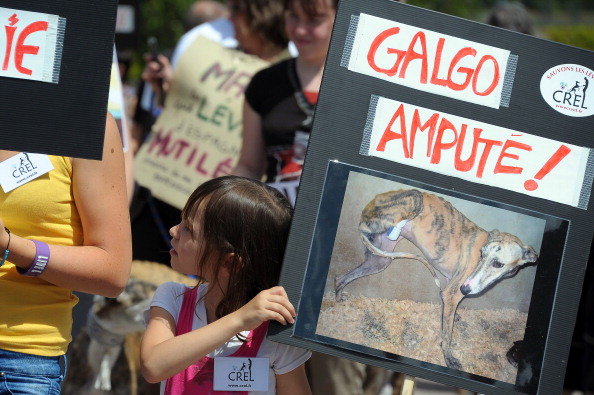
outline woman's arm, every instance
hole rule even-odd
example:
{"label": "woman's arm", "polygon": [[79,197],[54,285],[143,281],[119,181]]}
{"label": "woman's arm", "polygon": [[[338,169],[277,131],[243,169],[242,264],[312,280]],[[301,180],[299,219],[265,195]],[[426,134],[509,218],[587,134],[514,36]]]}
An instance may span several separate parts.
{"label": "woman's arm", "polygon": [[287,373],[276,376],[276,390],[278,395],[311,395],[311,390],[306,375],[304,365],[302,365]]}
{"label": "woman's arm", "polygon": [[266,165],[266,156],[265,145],[262,133],[262,121],[260,115],[245,101],[243,109],[243,141],[240,156],[237,164],[231,174],[260,180],[265,173]]}
{"label": "woman's arm", "polygon": [[256,329],[263,321],[276,320],[282,324],[293,323],[294,309],[282,287],[275,287],[268,290],[262,291],[242,308],[219,319],[205,326],[179,336],[175,336],[176,327],[174,318],[165,309],[153,306],[150,310],[150,319],[142,340],[140,348],[140,362],[143,375],[148,382],[158,382],[173,376],[182,371],[195,362],[224,344],[239,332]]}
{"label": "woman's arm", "polygon": [[[120,294],[127,283],[131,267],[131,238],[129,212],[127,201],[123,153],[121,139],[114,119],[108,114],[107,118],[102,160],[72,159],[73,171],[73,192],[75,201],[82,223],[84,238],[84,246],[50,245],[50,258],[46,268],[40,277],[56,285],[82,292],[114,297]],[[36,249],[33,241],[11,234],[9,261],[23,269],[29,269],[35,258]],[[0,240],[5,240],[7,236],[2,227],[0,233]]]}

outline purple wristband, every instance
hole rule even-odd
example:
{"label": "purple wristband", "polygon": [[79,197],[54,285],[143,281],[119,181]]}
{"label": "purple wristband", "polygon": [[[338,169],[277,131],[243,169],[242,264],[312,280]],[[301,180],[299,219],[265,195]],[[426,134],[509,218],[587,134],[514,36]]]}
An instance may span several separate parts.
{"label": "purple wristband", "polygon": [[17,270],[20,274],[31,277],[36,277],[42,274],[46,268],[50,257],[50,251],[49,247],[46,243],[35,240],[32,240],[36,247],[36,254],[34,262],[28,270],[17,267]]}

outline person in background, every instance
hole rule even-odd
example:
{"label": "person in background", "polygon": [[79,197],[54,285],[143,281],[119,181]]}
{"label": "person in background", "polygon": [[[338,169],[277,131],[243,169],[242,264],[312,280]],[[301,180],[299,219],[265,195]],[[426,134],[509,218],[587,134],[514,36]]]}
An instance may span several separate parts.
{"label": "person in background", "polygon": [[[228,42],[224,45],[235,43],[237,48],[266,60],[272,61],[290,56],[287,50],[287,39],[284,32],[284,5],[276,0],[228,0],[227,3],[230,13],[229,19],[223,18],[196,27],[187,33],[186,40],[192,40],[201,35],[211,38],[218,35],[218,39]],[[131,207],[134,259],[154,261],[169,264],[169,243],[167,230],[179,221],[181,210],[154,197],[147,188],[138,188],[136,201]],[[173,76],[172,66],[165,56],[159,56],[162,69],[157,62],[149,62],[142,75],[148,83],[155,84],[160,80],[166,81],[162,84],[166,91]],[[182,39],[173,56],[173,61],[179,52]],[[217,30],[222,26],[232,27],[228,30]]]}
{"label": "person in background", "polygon": [[487,17],[486,22],[487,24],[522,33],[532,35],[533,33],[532,20],[527,10],[522,3],[515,1],[510,2],[504,1],[498,3],[492,7]]}
{"label": "person in background", "polygon": [[36,166],[39,175],[13,189],[7,188],[6,178],[13,172],[1,171],[0,212],[0,298],[5,302],[0,310],[0,371],[3,377],[0,392],[27,394],[58,394],[66,371],[65,353],[71,340],[72,310],[77,301],[73,291],[115,297],[123,291],[129,277],[131,265],[130,225],[126,189],[122,143],[116,124],[112,116],[107,114],[102,161],[0,150],[0,167],[25,170]]}
{"label": "person in background", "polygon": [[[243,118],[243,142],[239,161],[232,174],[258,179],[264,178],[270,184],[294,197],[297,189],[323,73],[336,11],[338,0],[288,0],[284,2],[287,10],[285,25],[288,38],[297,48],[299,56],[278,63],[255,74],[246,91]],[[383,369],[320,353],[314,352],[306,367],[313,394],[334,394],[338,395],[377,394],[385,383],[388,373]]]}
{"label": "person in background", "polygon": [[241,392],[252,394],[311,395],[303,365],[310,355],[309,351],[267,340],[266,336],[269,320],[275,320],[285,325],[294,323],[295,311],[282,287],[277,285],[292,216],[292,206],[280,192],[259,181],[233,176],[226,176],[209,180],[198,187],[189,198],[183,210],[181,222],[169,230],[172,237],[171,267],[182,274],[195,275],[205,281],[190,290],[183,284],[169,282],[159,286],[151,303],[147,328],[141,343],[140,358],[143,375],[150,382],[161,382],[162,394],[211,394],[216,368],[213,358],[237,357],[251,364],[252,359],[265,360],[267,368],[259,372],[247,365],[254,385],[261,384],[269,390],[262,392]]}
{"label": "person in background", "polygon": [[[179,42],[185,41],[184,37],[191,31],[204,35],[218,42],[226,42],[227,37],[232,37],[232,42],[227,44],[234,47],[237,45],[233,35],[232,25],[227,26],[229,13],[227,7],[221,2],[214,0],[197,0],[189,6],[182,21],[185,31]],[[151,85],[152,80],[148,82],[141,78],[141,83],[138,89],[137,98],[137,104],[134,111],[131,132],[131,144],[133,153],[137,152],[140,146],[150,132],[152,126],[160,110],[157,96]],[[162,66],[149,57],[147,61],[147,67],[153,62],[152,67],[157,70]],[[151,71],[143,75],[148,80],[154,77]],[[175,52],[177,61],[180,51],[177,44]]]}

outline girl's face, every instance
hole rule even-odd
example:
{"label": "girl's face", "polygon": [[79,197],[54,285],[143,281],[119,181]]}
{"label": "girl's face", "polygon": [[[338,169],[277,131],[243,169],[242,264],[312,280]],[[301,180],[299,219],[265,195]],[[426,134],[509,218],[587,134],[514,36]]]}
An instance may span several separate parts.
{"label": "girl's face", "polygon": [[171,259],[171,265],[174,270],[182,274],[195,275],[199,275],[198,270],[197,262],[200,252],[200,247],[198,242],[199,238],[195,233],[199,231],[198,229],[194,229],[193,224],[186,219],[183,219],[181,223],[171,228],[169,232],[172,237],[171,243],[172,247],[170,251]]}
{"label": "girl's face", "polygon": [[333,6],[332,0],[318,0],[316,5],[317,15],[311,16],[305,13],[299,0],[292,1],[286,17],[286,31],[289,38],[296,45],[300,57],[307,60],[316,61],[324,61],[327,54],[331,34],[336,12]]}

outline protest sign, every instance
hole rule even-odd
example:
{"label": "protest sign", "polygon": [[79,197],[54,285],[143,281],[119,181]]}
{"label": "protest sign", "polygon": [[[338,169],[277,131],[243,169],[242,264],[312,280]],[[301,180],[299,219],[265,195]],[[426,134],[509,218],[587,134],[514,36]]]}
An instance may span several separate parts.
{"label": "protest sign", "polygon": [[297,199],[296,208],[280,282],[298,308],[295,326],[271,325],[269,336],[272,340],[331,354],[484,394],[561,394],[565,368],[593,231],[592,189],[594,133],[593,52],[387,0],[360,1],[340,0]]}
{"label": "protest sign", "polygon": [[238,159],[242,141],[242,119],[243,93],[253,74],[268,63],[256,57],[231,49],[226,48],[204,37],[198,37],[185,52],[175,69],[172,86],[167,96],[164,108],[157,120],[148,139],[141,147],[135,161],[136,179],[138,183],[150,189],[153,195],[171,205],[181,209],[193,190],[204,181],[227,174],[233,169]]}
{"label": "protest sign", "polygon": [[77,157],[92,159],[101,159],[106,115],[117,1],[87,2],[26,0],[22,1],[0,0],[0,22],[4,27],[0,36],[0,79],[2,83],[0,98],[5,105],[0,117],[0,122],[5,131],[0,142],[0,149]]}

